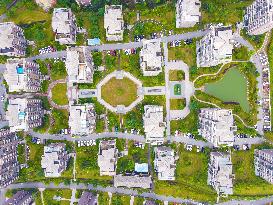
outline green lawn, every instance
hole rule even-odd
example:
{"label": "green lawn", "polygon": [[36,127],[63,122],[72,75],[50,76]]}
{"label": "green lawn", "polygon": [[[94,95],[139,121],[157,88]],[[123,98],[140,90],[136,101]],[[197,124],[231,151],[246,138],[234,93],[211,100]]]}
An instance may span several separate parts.
{"label": "green lawn", "polygon": [[109,198],[108,193],[104,192],[100,192],[99,194],[98,201],[100,205],[104,205],[102,204],[108,205],[109,203]]}
{"label": "green lawn", "polygon": [[134,205],[143,205],[144,199],[145,198],[139,197],[134,197]]}
{"label": "green lawn", "polygon": [[44,178],[44,173],[41,167],[41,156],[43,155],[44,147],[43,145],[39,144],[33,144],[31,141],[31,137],[29,136],[26,138],[27,142],[28,147],[29,145],[30,151],[30,152],[28,164],[29,167],[28,168],[24,168],[20,170],[19,179],[20,182],[24,182],[29,181],[27,182],[36,181],[42,181],[45,177]]}
{"label": "green lawn", "polygon": [[196,39],[194,39],[192,43],[189,45],[183,43],[185,42],[181,42],[181,46],[177,47],[169,47],[168,52],[168,59],[171,60],[181,60],[185,62],[189,67],[195,66],[196,64]]}
{"label": "green lawn", "polygon": [[272,145],[271,147],[267,145],[260,145],[258,146],[252,146],[252,148],[248,151],[233,151],[232,156],[233,168],[235,176],[234,187],[234,195],[240,197],[264,197],[269,195],[273,195],[273,185],[268,183],[264,180],[261,178],[256,176],[254,170],[254,149],[257,148],[271,148],[272,150]]}
{"label": "green lawn", "polygon": [[63,201],[65,200],[59,201],[57,201],[52,198],[55,196],[59,196],[66,199],[70,199],[72,194],[72,191],[69,189],[47,189],[43,192],[45,205],[68,205],[71,203],[68,201]]}
{"label": "green lawn", "polygon": [[173,110],[181,110],[185,108],[186,104],[186,102],[184,98],[182,99],[171,99],[170,102],[170,109]]}
{"label": "green lawn", "polygon": [[52,98],[53,102],[57,104],[58,105],[66,105],[68,104],[67,91],[67,84],[65,83],[58,83],[60,84],[56,84],[52,89]]}
{"label": "green lawn", "polygon": [[77,157],[76,162],[76,177],[80,179],[87,179],[98,180],[102,180],[107,181],[105,180],[109,180],[113,177],[105,176],[100,176],[99,167],[97,163],[97,156],[99,148],[97,142],[97,145],[96,146],[84,147],[77,147],[76,150]]}
{"label": "green lawn", "polygon": [[102,99],[103,99],[107,102],[113,106],[122,105],[129,106],[137,97],[137,88],[136,84],[132,81],[130,79],[126,78],[121,79],[111,78],[106,84],[102,86],[102,90],[101,91],[102,95]]}
{"label": "green lawn", "polygon": [[8,13],[8,17],[7,19],[8,21],[12,21],[17,24],[28,24],[33,22],[42,21],[51,21],[51,16],[50,14],[45,12],[42,8],[38,7],[36,3],[23,1],[22,2],[18,2]]}
{"label": "green lawn", "polygon": [[[117,173],[123,173],[135,171],[134,170],[135,163],[147,163],[148,150],[148,146],[145,146],[145,149],[138,148],[134,147],[133,141],[129,141],[128,151],[128,155],[123,157],[119,158],[117,164]],[[123,146],[120,146],[119,151],[123,150]],[[118,140],[117,142],[117,148],[118,146]],[[124,142],[125,144],[125,141]]]}
{"label": "green lawn", "polygon": [[65,67],[65,63],[61,61],[54,62],[51,60],[46,61],[51,65],[51,74],[50,76],[52,81],[53,81],[61,79],[65,79],[67,76],[66,68]]}
{"label": "green lawn", "polygon": [[69,114],[67,110],[61,110],[53,109],[52,111],[52,115],[54,123],[50,128],[49,133],[54,134],[56,134],[60,132],[62,128],[63,129],[68,128],[68,118]]}
{"label": "green lawn", "polygon": [[169,80],[172,81],[180,81],[185,80],[185,75],[183,71],[181,70],[170,70],[169,73]]}
{"label": "green lawn", "polygon": [[124,195],[113,194],[112,199],[112,205],[129,205],[130,203],[130,196]]}
{"label": "green lawn", "polygon": [[234,25],[236,23],[242,21],[245,8],[250,5],[253,1],[251,0],[237,1],[239,0],[223,0],[219,1],[211,0],[203,0],[202,3],[202,21],[201,21],[203,25],[213,23],[223,23],[227,25],[230,24]]}
{"label": "green lawn", "polygon": [[211,187],[207,185],[207,175],[208,153],[197,153],[195,149],[191,152],[184,149],[183,145],[179,145],[178,150],[179,160],[177,161],[176,174],[176,181],[162,181],[156,180],[155,185],[155,192],[158,194],[191,199],[199,201],[210,202],[216,202],[216,193]]}

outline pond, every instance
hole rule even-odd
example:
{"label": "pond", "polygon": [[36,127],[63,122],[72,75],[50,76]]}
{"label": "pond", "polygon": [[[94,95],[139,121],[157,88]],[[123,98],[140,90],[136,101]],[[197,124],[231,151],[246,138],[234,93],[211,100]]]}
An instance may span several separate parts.
{"label": "pond", "polygon": [[250,109],[248,100],[247,95],[247,80],[243,74],[237,69],[236,68],[232,68],[225,73],[224,77],[220,80],[216,82],[206,84],[205,87],[205,93],[216,97],[225,102],[238,102],[245,112],[249,112]]}

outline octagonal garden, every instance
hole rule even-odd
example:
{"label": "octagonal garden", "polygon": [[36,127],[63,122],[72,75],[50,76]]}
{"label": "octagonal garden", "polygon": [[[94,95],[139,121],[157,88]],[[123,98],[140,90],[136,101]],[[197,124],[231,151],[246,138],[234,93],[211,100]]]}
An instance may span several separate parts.
{"label": "octagonal garden", "polygon": [[108,109],[113,112],[120,113],[124,114],[131,110],[139,103],[143,100],[144,96],[142,92],[142,84],[139,80],[129,73],[124,71],[115,71],[107,75],[97,86],[97,97],[98,101]]}
{"label": "octagonal garden", "polygon": [[137,99],[137,85],[127,77],[120,79],[115,78],[111,78],[107,83],[102,86],[101,91],[101,96],[103,100],[104,100],[111,105],[115,107],[119,105],[129,106],[131,103]]}

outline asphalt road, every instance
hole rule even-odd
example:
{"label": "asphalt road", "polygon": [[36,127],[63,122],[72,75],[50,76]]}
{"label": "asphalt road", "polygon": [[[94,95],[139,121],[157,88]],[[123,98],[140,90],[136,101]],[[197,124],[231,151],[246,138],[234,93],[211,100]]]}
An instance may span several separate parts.
{"label": "asphalt road", "polygon": [[92,140],[106,138],[121,138],[125,139],[138,141],[141,142],[145,142],[145,137],[141,135],[136,135],[128,133],[123,133],[107,132],[96,134],[91,134],[87,136],[83,136],[79,138],[72,137],[69,135],[63,135],[59,134],[54,135],[48,134],[41,134],[36,132],[30,131],[29,134],[34,137],[37,137],[41,139],[63,140],[71,141],[86,140]]}
{"label": "asphalt road", "polygon": [[81,183],[77,184],[76,183],[72,183],[69,185],[65,185],[62,183],[58,185],[51,183],[48,185],[41,183],[29,182],[31,183],[24,183],[12,184],[7,187],[7,189],[11,189],[30,188],[36,188],[57,189],[86,189],[104,192],[108,192],[122,194],[126,195],[144,197],[151,198],[157,200],[167,201],[177,203],[183,203],[197,205],[200,203],[192,200],[187,199],[177,198],[169,196],[159,195],[154,193],[146,192],[138,193],[138,191],[132,189],[120,188],[113,187],[107,186],[109,187],[96,186],[96,187],[91,184],[86,185],[86,184]]}

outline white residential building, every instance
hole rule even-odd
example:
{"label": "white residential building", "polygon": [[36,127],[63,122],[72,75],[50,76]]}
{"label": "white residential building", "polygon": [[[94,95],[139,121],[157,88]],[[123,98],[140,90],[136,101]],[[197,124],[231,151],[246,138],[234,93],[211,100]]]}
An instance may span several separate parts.
{"label": "white residential building", "polygon": [[36,3],[46,11],[50,11],[48,10],[53,7],[57,2],[57,0],[35,0]]}
{"label": "white residential building", "polygon": [[95,109],[93,104],[85,104],[83,105],[71,105],[70,108],[69,113],[70,111],[69,118],[69,126],[71,130],[71,134],[74,135],[87,135],[93,133],[95,129],[96,123],[96,116]]}
{"label": "white residential building", "polygon": [[232,27],[230,26],[215,25],[211,25],[209,29],[209,33],[206,34],[200,41],[196,43],[197,63],[197,67],[210,67],[218,65],[223,63],[232,61],[233,43],[233,39],[232,41],[233,36]]}
{"label": "white residential building", "polygon": [[16,25],[12,22],[3,22],[5,23],[0,23],[0,55],[12,56],[19,57],[25,56],[26,53],[27,41],[25,38],[23,29]]}
{"label": "white residential building", "polygon": [[155,153],[154,168],[157,173],[158,177],[158,180],[175,180],[175,173],[176,165],[176,161],[178,158],[175,154],[174,150],[169,147],[155,147],[154,150]]}
{"label": "white residential building", "polygon": [[75,44],[76,42],[76,36],[77,30],[76,21],[75,17],[70,8],[55,8],[53,12],[52,21],[52,28],[55,35],[55,41],[57,41],[61,44]]}
{"label": "white residential building", "polygon": [[114,140],[109,140],[107,141],[100,141],[99,147],[98,160],[98,165],[100,168],[100,174],[101,176],[105,175],[112,176],[116,175],[116,169],[117,157],[118,151],[116,147],[116,141]]}
{"label": "white residential building", "polygon": [[115,175],[114,178],[114,187],[122,187],[133,188],[137,188],[150,189],[152,185],[152,181],[151,176],[147,176],[131,175]]}
{"label": "white residential building", "polygon": [[19,190],[21,191],[17,191],[16,194],[15,194],[4,203],[3,205],[33,205],[34,203],[34,197],[32,196],[32,192],[27,191],[23,190]]}
{"label": "white residential building", "polygon": [[69,156],[65,148],[66,147],[65,143],[53,143],[49,145],[44,147],[44,153],[42,156],[41,165],[44,171],[45,177],[60,177],[62,172],[66,169],[69,158]]}
{"label": "white residential building", "polygon": [[254,0],[253,4],[247,7],[245,12],[244,19],[244,26],[246,29],[248,34],[251,35],[259,35],[269,31],[273,28],[273,1],[271,0]]}
{"label": "white residential building", "polygon": [[94,69],[91,54],[86,49],[86,47],[82,46],[80,47],[68,47],[67,50],[67,55],[65,65],[66,63],[66,68],[68,76],[68,79],[70,83],[92,83],[93,81],[93,77]]}
{"label": "white residential building", "polygon": [[235,138],[235,130],[236,132],[238,127],[234,126],[234,121],[232,113],[232,110],[213,108],[204,108],[200,110],[199,117],[199,127],[198,131],[200,135],[208,141],[212,143],[216,147],[218,147],[222,145],[233,146],[233,145]]}
{"label": "white residential building", "polygon": [[122,5],[107,5],[105,6],[104,21],[104,27],[106,31],[106,37],[107,41],[122,41],[123,39],[124,26],[124,22],[122,12]]}
{"label": "white residential building", "polygon": [[8,120],[11,132],[20,131],[28,131],[28,130],[42,125],[42,121],[44,113],[42,107],[42,103],[40,99],[20,98],[16,98],[14,99],[10,99],[9,102],[7,109],[6,115],[6,119]]}
{"label": "white residential building", "polygon": [[163,144],[164,140],[164,135],[166,124],[163,120],[163,106],[151,105],[145,105],[144,108],[143,123],[144,121],[144,130],[146,137],[146,141],[147,143],[151,143],[153,145]]}
{"label": "white residential building", "polygon": [[140,66],[143,72],[143,75],[146,76],[156,76],[162,72],[163,62],[163,54],[161,46],[161,42],[157,39],[153,39],[155,40],[149,40],[143,41],[143,46],[140,52]]}
{"label": "white residential building", "polygon": [[193,27],[196,23],[200,22],[201,16],[200,7],[201,9],[201,4],[200,0],[178,0],[176,4],[176,28],[184,28]]}
{"label": "white residential building", "polygon": [[255,175],[260,177],[272,184],[273,184],[273,149],[264,149],[262,150],[255,150],[254,155],[255,174]]}
{"label": "white residential building", "polygon": [[44,77],[41,73],[38,64],[33,62],[28,61],[25,59],[8,59],[6,66],[6,69],[4,73],[4,77],[9,87],[9,92],[39,92],[41,88],[41,83]]}
{"label": "white residential building", "polygon": [[232,173],[232,166],[231,155],[227,153],[215,152],[211,152],[210,156],[210,160],[208,170],[208,185],[211,185],[217,192],[217,194],[221,194],[228,195],[233,194],[233,182],[234,176]]}
{"label": "white residential building", "polygon": [[84,191],[81,196],[78,202],[78,205],[98,205],[98,195],[93,194],[95,193]]}
{"label": "white residential building", "polygon": [[6,129],[0,129],[0,154],[1,152],[0,159],[0,188],[2,188],[6,187],[12,183],[19,178],[19,175],[20,165],[18,161],[18,156],[17,152],[18,142],[19,144],[18,138],[14,132],[10,132],[10,130]]}

